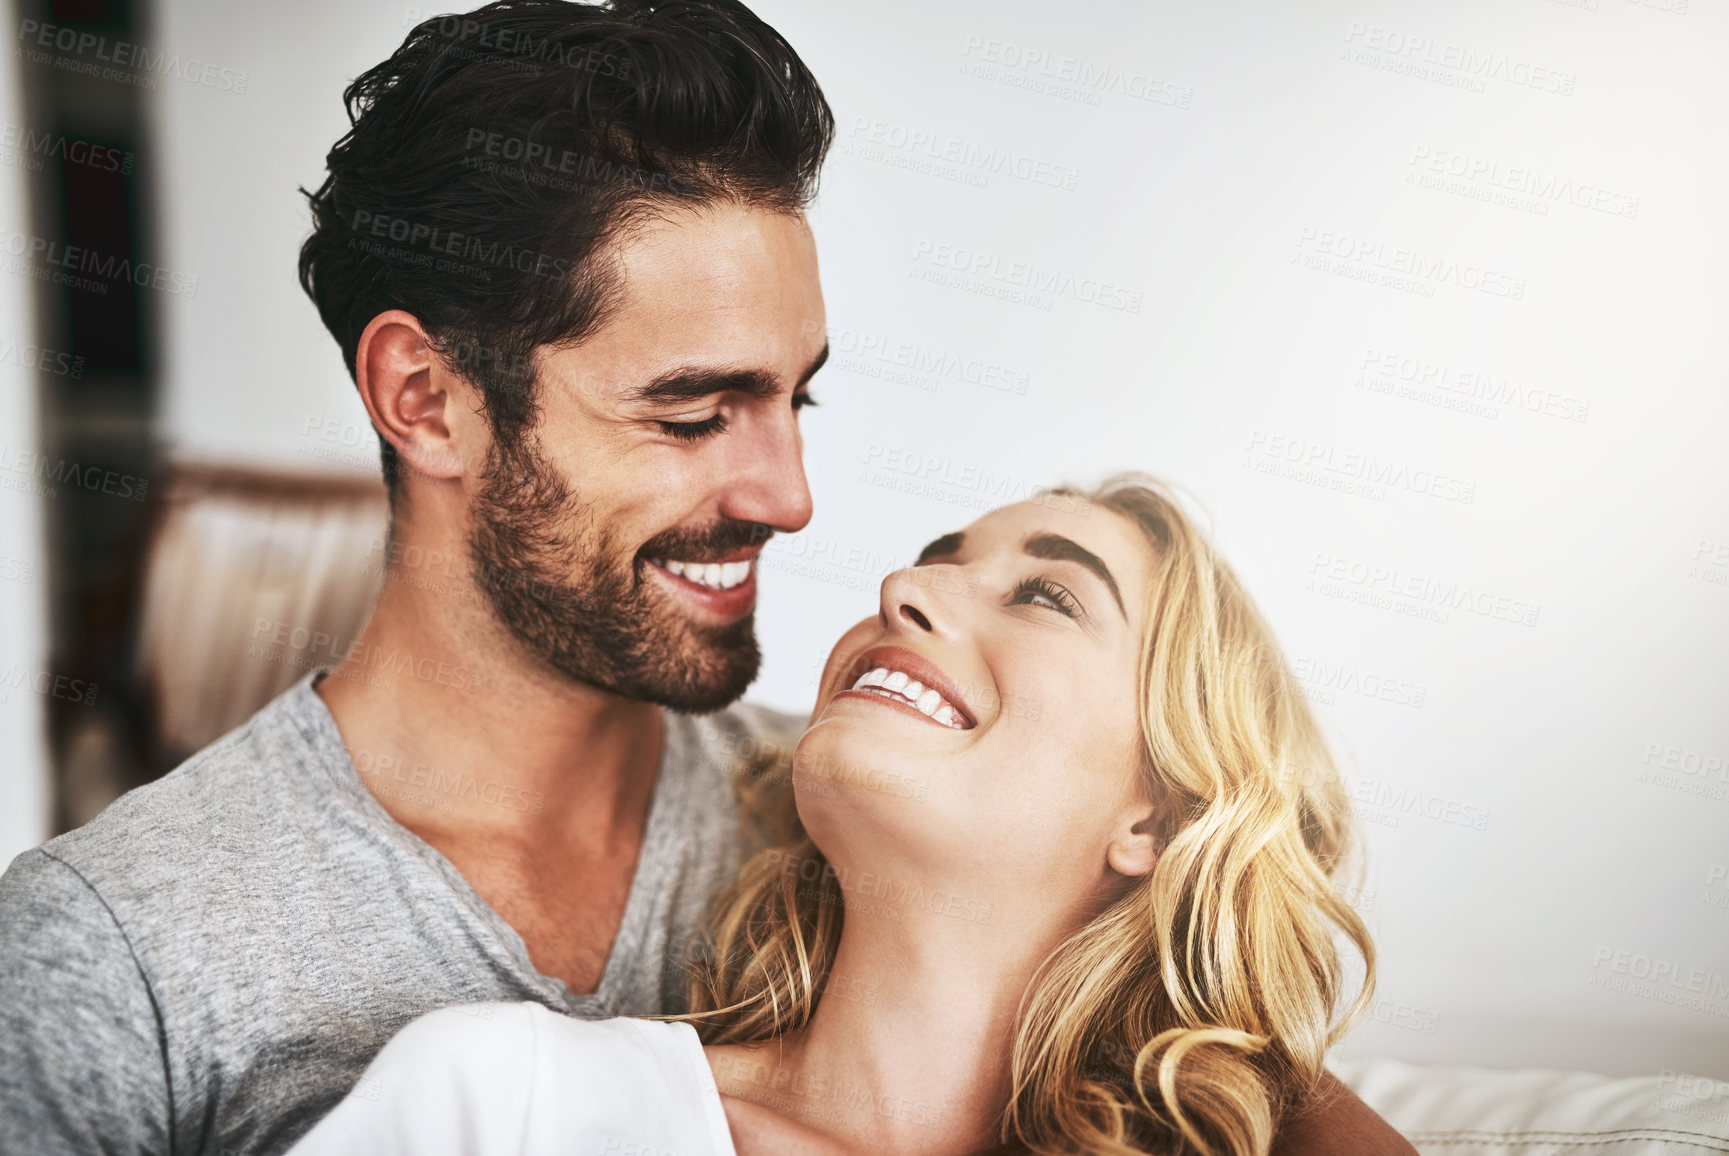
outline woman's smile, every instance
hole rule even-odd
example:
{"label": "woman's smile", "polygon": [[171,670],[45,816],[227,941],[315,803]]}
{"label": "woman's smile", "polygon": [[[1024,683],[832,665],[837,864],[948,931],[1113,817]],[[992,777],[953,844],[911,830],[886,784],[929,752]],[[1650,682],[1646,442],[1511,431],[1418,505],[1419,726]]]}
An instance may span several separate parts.
{"label": "woman's smile", "polygon": [[850,666],[850,685],[845,685],[833,697],[875,702],[912,714],[952,730],[970,730],[977,725],[976,717],[956,683],[933,661],[907,648],[898,646],[878,646],[863,652]]}

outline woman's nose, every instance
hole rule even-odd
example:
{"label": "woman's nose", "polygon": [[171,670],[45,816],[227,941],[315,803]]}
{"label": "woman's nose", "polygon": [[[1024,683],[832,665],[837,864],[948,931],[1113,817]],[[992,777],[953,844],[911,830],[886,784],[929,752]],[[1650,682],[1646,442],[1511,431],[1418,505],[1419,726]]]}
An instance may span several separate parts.
{"label": "woman's nose", "polygon": [[885,625],[897,625],[926,634],[936,634],[953,625],[945,622],[946,614],[943,598],[930,581],[920,579],[921,574],[928,575],[931,568],[903,568],[887,575],[882,582],[880,597],[880,614]]}

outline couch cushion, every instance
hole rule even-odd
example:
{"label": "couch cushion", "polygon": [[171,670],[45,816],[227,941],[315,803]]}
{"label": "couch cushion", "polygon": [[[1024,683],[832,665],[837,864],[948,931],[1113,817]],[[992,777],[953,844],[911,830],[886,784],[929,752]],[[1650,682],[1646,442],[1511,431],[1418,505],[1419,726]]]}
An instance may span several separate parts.
{"label": "couch cushion", "polygon": [[1344,1061],[1333,1066],[1338,1076],[1427,1156],[1494,1156],[1656,1156],[1729,1153],[1729,1083],[1667,1071],[1652,1077],[1614,1078],[1572,1072],[1413,1065],[1389,1059]]}

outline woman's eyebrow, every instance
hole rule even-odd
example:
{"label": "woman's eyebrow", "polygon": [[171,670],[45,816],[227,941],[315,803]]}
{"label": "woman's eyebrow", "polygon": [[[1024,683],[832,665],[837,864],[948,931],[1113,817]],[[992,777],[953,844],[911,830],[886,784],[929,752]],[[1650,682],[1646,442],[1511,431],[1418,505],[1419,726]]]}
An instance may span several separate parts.
{"label": "woman's eyebrow", "polygon": [[915,565],[922,565],[933,558],[948,557],[959,553],[964,541],[964,534],[960,532],[951,532],[933,540],[922,549],[916,559]]}
{"label": "woman's eyebrow", "polygon": [[1126,612],[1117,583],[1106,564],[1099,557],[1069,538],[1056,534],[1042,533],[1030,536],[1023,543],[1023,551],[1030,556],[1047,560],[1076,562],[1091,571],[1104,582],[1126,621]]}

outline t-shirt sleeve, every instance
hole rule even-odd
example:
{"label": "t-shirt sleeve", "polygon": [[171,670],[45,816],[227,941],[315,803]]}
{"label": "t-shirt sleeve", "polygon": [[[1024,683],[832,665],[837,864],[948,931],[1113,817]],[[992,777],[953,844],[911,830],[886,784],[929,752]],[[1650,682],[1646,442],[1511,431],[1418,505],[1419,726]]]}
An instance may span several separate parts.
{"label": "t-shirt sleeve", "polygon": [[418,1018],[395,1036],[375,1058],[355,1088],[290,1151],[290,1156],[509,1156],[533,1149],[527,1144],[535,1060],[534,1028],[528,1004],[482,1004],[445,1008]]}
{"label": "t-shirt sleeve", "polygon": [[97,892],[73,868],[39,848],[18,856],[0,879],[0,1151],[55,1156],[99,1152],[113,1156],[169,1152],[170,1106],[160,1023],[151,994],[123,931]]}

